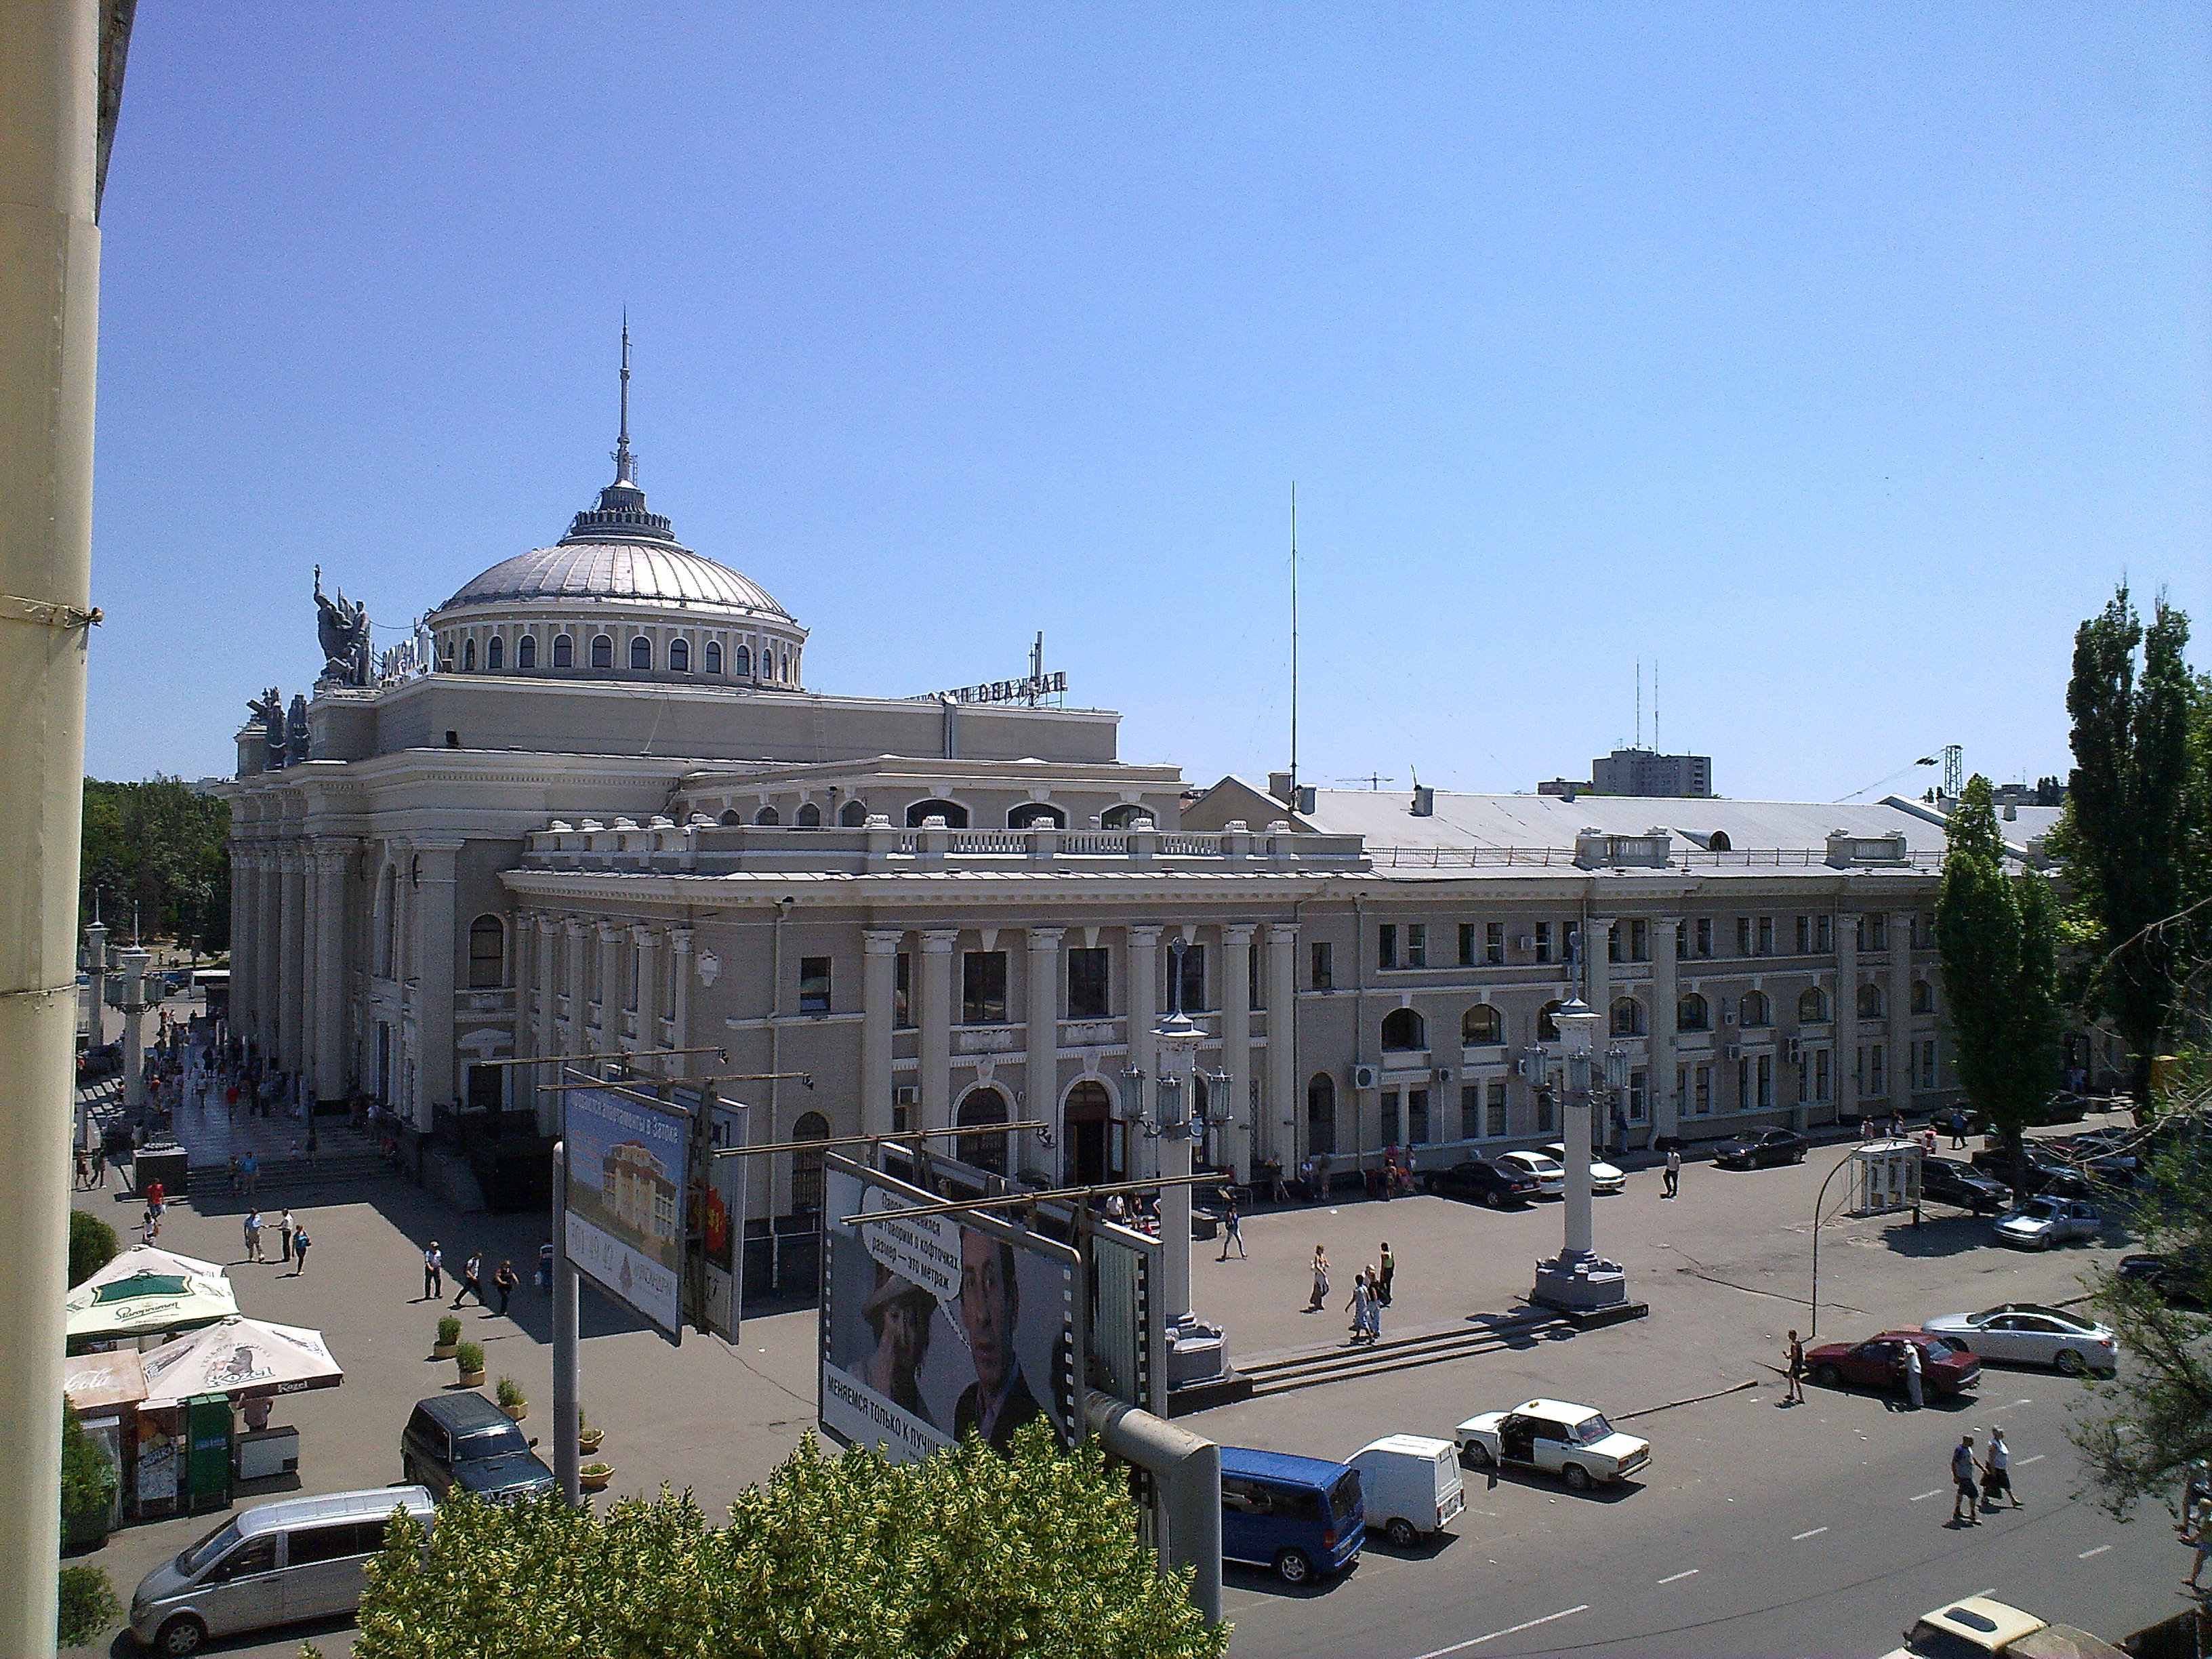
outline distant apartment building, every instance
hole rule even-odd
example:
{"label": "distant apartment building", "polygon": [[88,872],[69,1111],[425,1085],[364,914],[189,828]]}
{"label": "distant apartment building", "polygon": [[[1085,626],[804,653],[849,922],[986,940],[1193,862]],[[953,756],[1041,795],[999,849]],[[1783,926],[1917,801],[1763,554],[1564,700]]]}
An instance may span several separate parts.
{"label": "distant apartment building", "polygon": [[1602,795],[1702,799],[1712,798],[1711,757],[1691,755],[1662,755],[1648,749],[1615,749],[1609,756],[1592,760],[1590,792]]}

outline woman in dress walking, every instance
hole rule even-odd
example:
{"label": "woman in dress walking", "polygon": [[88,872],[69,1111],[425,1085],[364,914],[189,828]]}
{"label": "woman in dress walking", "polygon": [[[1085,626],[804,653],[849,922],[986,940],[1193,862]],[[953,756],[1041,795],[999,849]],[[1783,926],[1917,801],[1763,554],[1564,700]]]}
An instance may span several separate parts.
{"label": "woman in dress walking", "polygon": [[1328,1264],[1324,1248],[1317,1244],[1315,1250],[1312,1266],[1312,1285],[1311,1298],[1304,1312],[1318,1311],[1322,1309],[1329,1291]]}
{"label": "woman in dress walking", "polygon": [[1357,1346],[1369,1340],[1369,1327],[1375,1309],[1367,1273],[1364,1271],[1355,1276],[1353,1291],[1347,1306],[1353,1317],[1350,1327],[1352,1345]]}

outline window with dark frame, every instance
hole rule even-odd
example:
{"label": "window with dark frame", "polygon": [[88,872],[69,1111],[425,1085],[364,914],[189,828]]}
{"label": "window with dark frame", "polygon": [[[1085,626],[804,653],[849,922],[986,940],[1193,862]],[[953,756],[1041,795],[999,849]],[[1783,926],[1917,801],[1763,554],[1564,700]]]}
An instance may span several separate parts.
{"label": "window with dark frame", "polygon": [[1534,960],[1540,963],[1549,963],[1553,958],[1553,925],[1547,921],[1534,923]]}
{"label": "window with dark frame", "polygon": [[1314,989],[1325,990],[1334,988],[1333,969],[1333,945],[1328,942],[1314,942],[1310,948],[1310,987]]}
{"label": "window with dark frame", "polygon": [[1262,1011],[1267,1006],[1261,946],[1255,943],[1248,946],[1247,977],[1248,981],[1248,1009]]}
{"label": "window with dark frame", "polygon": [[1411,969],[1425,969],[1427,965],[1427,929],[1425,924],[1408,924],[1406,929],[1406,966]]}
{"label": "window with dark frame", "polygon": [[1066,951],[1067,996],[1067,1018],[1073,1019],[1097,1019],[1110,1017],[1110,951],[1103,947],[1076,947]]}
{"label": "window with dark frame", "polygon": [[1006,1018],[1007,953],[1002,951],[964,952],[962,975],[962,1022],[966,1024],[1003,1024]]}
{"label": "window with dark frame", "polygon": [[1458,964],[1463,968],[1480,965],[1480,935],[1479,924],[1463,922],[1458,925]]}
{"label": "window with dark frame", "polygon": [[799,1010],[801,1013],[826,1014],[832,1012],[832,958],[828,956],[801,957],[799,974]]}
{"label": "window with dark frame", "polygon": [[1504,923],[1491,922],[1486,925],[1485,965],[1504,965],[1506,960]]}
{"label": "window with dark frame", "polygon": [[1209,1007],[1206,994],[1206,946],[1194,945],[1186,947],[1180,958],[1180,1006],[1184,1012],[1201,1012]]}
{"label": "window with dark frame", "polygon": [[914,1029],[911,1004],[911,953],[902,951],[896,954],[894,978],[894,1029],[905,1030]]}
{"label": "window with dark frame", "polygon": [[1382,924],[1377,930],[1376,967],[1382,971],[1395,969],[1399,966],[1398,951],[1398,927],[1392,924]]}

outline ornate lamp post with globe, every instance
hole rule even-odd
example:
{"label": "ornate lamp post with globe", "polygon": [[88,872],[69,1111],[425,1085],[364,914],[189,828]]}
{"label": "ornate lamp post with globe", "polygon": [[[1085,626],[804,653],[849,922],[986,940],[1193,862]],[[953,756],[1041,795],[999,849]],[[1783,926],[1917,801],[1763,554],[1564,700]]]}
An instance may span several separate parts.
{"label": "ornate lamp post with globe", "polygon": [[1566,1073],[1562,1132],[1565,1158],[1564,1245],[1557,1256],[1538,1263],[1531,1302],[1576,1314],[1590,1314],[1630,1307],[1626,1273],[1619,1263],[1600,1258],[1593,1249],[1592,1195],[1590,1185],[1593,1044],[1600,1018],[1577,997],[1554,1013]]}

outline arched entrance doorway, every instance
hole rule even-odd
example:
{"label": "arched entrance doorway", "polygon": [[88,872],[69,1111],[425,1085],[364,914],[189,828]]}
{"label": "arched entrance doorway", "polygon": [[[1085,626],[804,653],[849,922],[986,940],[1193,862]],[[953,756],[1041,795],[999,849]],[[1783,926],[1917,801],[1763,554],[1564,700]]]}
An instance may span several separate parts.
{"label": "arched entrance doorway", "polygon": [[1085,1079],[1075,1084],[1066,1097],[1062,1114],[1065,1138],[1065,1178],[1070,1185],[1097,1184],[1111,1180],[1110,1135],[1110,1097],[1104,1085],[1094,1079]]}
{"label": "arched entrance doorway", "polygon": [[[956,1116],[956,1127],[964,1127],[1005,1123],[1011,1121],[1006,1099],[994,1087],[974,1090],[960,1102]],[[963,1137],[955,1157],[1000,1176],[1006,1174],[1007,1136],[1002,1134]]]}

